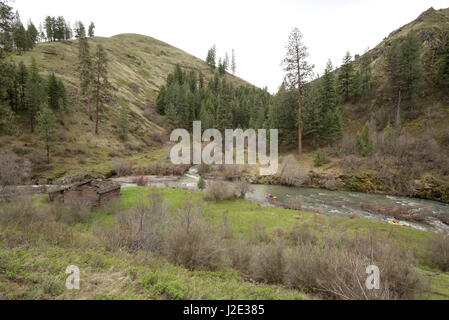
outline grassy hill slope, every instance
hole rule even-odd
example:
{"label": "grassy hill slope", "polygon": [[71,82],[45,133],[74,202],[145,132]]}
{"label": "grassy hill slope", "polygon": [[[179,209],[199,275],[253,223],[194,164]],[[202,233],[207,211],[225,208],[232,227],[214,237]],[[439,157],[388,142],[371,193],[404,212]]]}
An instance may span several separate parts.
{"label": "grassy hill slope", "polygon": [[[87,112],[87,102],[83,97],[79,85],[79,75],[77,71],[78,57],[78,40],[38,44],[32,51],[11,58],[18,62],[23,60],[28,66],[34,56],[43,77],[52,72],[62,79],[68,92],[68,107],[57,115],[59,120],[58,131],[58,139],[54,157],[51,165],[46,165],[43,160],[43,154],[35,136],[30,134],[24,117],[22,135],[18,137],[0,136],[0,147],[7,149],[12,149],[21,156],[23,155],[33,163],[33,174],[35,178],[42,177],[53,180],[63,176],[82,174],[104,174],[110,171],[111,158],[118,157],[127,159],[143,165],[156,160],[166,153],[160,150],[168,135],[162,127],[162,120],[155,111],[154,107],[159,87],[165,83],[168,73],[172,72],[175,65],[180,64],[182,68],[189,70],[202,71],[206,80],[214,76],[205,62],[181,50],[153,38],[135,34],[123,34],[108,38],[96,37],[89,40],[92,55],[98,44],[103,45],[108,55],[109,63],[109,79],[113,86],[113,96],[110,102],[101,112],[99,137],[94,134],[95,122],[88,119]],[[119,139],[118,122],[121,107],[127,108],[130,126],[130,133],[128,141],[123,142]],[[250,84],[229,74],[225,76],[236,86]]]}

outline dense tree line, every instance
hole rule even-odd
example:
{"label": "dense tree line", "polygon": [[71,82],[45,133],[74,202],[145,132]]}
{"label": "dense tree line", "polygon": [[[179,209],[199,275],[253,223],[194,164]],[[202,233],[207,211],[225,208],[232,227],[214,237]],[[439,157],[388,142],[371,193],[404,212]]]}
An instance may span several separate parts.
{"label": "dense tree line", "polygon": [[217,57],[216,47],[214,44],[208,51],[206,59],[206,62],[213,71],[217,68],[220,75],[224,75],[226,72],[231,71],[234,75],[236,71],[236,65],[234,48],[233,50],[232,48],[231,61],[228,54],[226,51],[224,58],[218,58],[218,66],[216,61]]}
{"label": "dense tree line", "polygon": [[165,123],[168,128],[183,128],[190,129],[194,120],[201,120],[203,129],[214,128],[221,130],[229,128],[264,128],[266,124],[271,97],[267,91],[253,87],[235,87],[222,75],[217,70],[212,79],[205,79],[201,72],[183,70],[177,64],[173,72],[168,75],[167,82],[161,89],[156,102],[158,113],[165,115]]}

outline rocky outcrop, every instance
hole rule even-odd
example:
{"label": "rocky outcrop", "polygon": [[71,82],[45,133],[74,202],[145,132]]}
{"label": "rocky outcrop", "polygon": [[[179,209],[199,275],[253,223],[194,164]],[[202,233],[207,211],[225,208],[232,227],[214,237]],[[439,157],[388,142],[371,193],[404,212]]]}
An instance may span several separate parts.
{"label": "rocky outcrop", "polygon": [[398,186],[394,178],[389,181],[386,181],[373,174],[347,175],[339,175],[323,174],[312,171],[310,171],[307,178],[300,184],[295,184],[289,183],[282,177],[278,175],[270,176],[263,176],[245,175],[244,178],[247,182],[254,184],[283,185],[302,187],[318,188],[330,190],[336,190],[393,195],[402,196],[406,196],[449,203],[449,182],[445,182],[431,177],[427,177],[421,180],[407,181],[407,189],[403,185]]}

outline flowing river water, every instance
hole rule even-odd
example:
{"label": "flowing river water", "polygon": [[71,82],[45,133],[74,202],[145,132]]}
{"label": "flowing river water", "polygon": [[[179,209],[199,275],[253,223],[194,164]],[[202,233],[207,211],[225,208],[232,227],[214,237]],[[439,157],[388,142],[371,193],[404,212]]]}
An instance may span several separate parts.
{"label": "flowing river water", "polygon": [[[449,227],[437,219],[444,215],[449,215],[449,205],[435,201],[395,196],[351,192],[349,191],[331,191],[323,189],[317,189],[276,185],[252,185],[252,191],[246,195],[247,199],[256,202],[282,206],[283,202],[290,197],[300,197],[302,201],[302,211],[319,212],[340,217],[351,217],[356,213],[358,217],[371,220],[383,221],[385,222],[393,220],[393,218],[371,213],[362,209],[360,204],[369,202],[381,205],[393,203],[398,206],[403,206],[415,212],[422,210],[429,210],[433,213],[433,217],[431,225],[427,223],[420,223],[404,221],[398,221],[406,226],[421,230],[442,232],[443,231],[449,231]],[[179,188],[196,189],[198,181],[200,177],[196,168],[192,167],[184,176],[178,179],[149,177],[149,185],[153,186]],[[122,187],[132,186],[136,184],[130,183],[129,178],[118,178],[117,181],[121,182]],[[277,196],[277,200],[270,200],[266,199],[267,194]]]}

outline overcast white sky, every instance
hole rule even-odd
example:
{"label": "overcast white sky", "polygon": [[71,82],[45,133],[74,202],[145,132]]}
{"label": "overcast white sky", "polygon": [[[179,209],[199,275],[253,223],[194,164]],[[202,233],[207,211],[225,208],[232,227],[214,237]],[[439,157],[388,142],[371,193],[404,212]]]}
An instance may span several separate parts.
{"label": "overcast white sky", "polygon": [[91,21],[95,22],[97,35],[107,37],[122,33],[137,33],[151,36],[168,43],[204,60],[208,49],[215,43],[220,57],[227,51],[235,50],[238,76],[260,87],[267,87],[272,92],[276,91],[283,79],[283,72],[280,66],[289,32],[294,27],[298,27],[304,35],[304,40],[309,49],[311,63],[316,65],[315,72],[322,73],[328,58],[332,59],[334,66],[338,66],[347,50],[353,54],[362,53],[368,47],[372,48],[392,31],[413,20],[422,12],[432,6],[436,9],[449,7],[449,1],[443,0],[281,0],[274,1],[232,0],[215,1],[211,0],[185,1],[166,0],[69,0],[16,0],[12,5],[18,9],[24,24],[31,18],[37,27],[44,19],[46,15],[57,16],[62,15],[73,24],[74,20],[80,20],[87,24]]}

